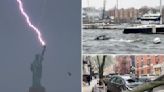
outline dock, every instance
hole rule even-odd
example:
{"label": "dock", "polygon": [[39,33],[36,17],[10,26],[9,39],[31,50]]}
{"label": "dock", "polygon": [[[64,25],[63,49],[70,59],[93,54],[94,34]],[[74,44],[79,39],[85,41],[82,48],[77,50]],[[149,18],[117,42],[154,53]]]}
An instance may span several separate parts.
{"label": "dock", "polygon": [[83,24],[82,28],[85,29],[124,29],[126,27],[119,24]]}

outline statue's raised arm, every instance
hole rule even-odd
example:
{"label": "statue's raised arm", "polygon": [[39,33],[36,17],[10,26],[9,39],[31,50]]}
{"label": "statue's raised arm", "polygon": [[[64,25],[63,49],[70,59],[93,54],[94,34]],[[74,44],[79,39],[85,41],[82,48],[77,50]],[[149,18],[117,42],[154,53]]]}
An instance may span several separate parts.
{"label": "statue's raised arm", "polygon": [[41,55],[43,57],[46,50],[46,45],[44,45],[43,48]]}

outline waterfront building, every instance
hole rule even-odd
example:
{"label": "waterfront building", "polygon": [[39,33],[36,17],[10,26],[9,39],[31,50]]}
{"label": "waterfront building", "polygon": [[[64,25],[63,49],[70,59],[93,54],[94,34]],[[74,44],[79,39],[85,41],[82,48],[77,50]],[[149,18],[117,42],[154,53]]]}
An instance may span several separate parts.
{"label": "waterfront building", "polygon": [[117,19],[117,22],[122,23],[134,22],[138,19],[136,18],[139,17],[139,10],[134,8],[128,8],[126,9],[122,8],[117,10],[116,8],[113,8],[108,11],[108,16],[114,16],[115,21],[115,23]]}

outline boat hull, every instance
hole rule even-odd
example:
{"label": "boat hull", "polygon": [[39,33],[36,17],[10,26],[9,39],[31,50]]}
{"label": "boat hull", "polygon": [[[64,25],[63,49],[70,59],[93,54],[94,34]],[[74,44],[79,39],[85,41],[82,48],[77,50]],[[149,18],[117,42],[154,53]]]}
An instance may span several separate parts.
{"label": "boat hull", "polygon": [[164,34],[164,27],[159,27],[161,28],[155,28],[155,32],[153,28],[125,28],[123,32],[124,34],[133,33],[139,33],[152,34]]}

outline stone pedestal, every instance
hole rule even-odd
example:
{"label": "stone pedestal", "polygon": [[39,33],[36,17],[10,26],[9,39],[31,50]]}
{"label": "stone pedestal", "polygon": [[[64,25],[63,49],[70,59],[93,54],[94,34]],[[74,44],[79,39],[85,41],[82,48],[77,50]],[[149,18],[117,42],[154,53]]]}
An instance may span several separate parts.
{"label": "stone pedestal", "polygon": [[29,92],[45,92],[45,88],[43,87],[30,87],[29,90]]}

